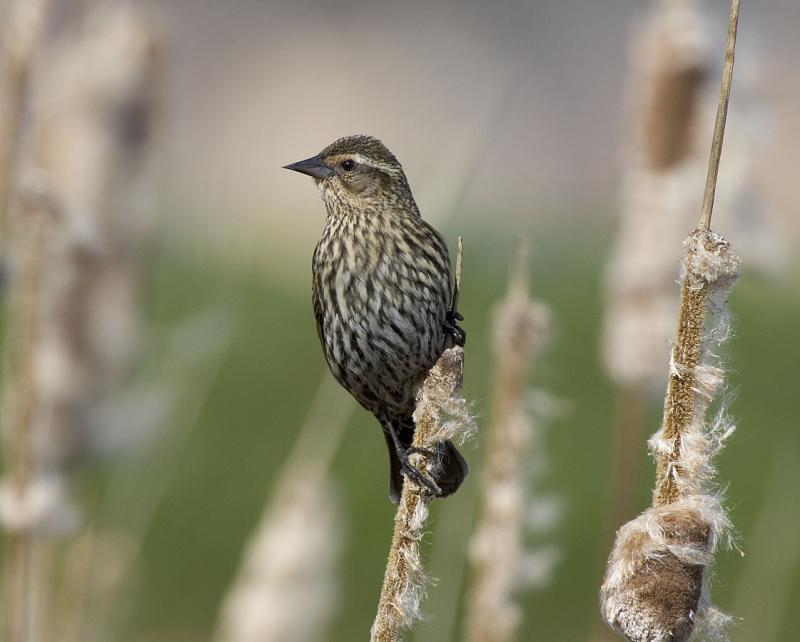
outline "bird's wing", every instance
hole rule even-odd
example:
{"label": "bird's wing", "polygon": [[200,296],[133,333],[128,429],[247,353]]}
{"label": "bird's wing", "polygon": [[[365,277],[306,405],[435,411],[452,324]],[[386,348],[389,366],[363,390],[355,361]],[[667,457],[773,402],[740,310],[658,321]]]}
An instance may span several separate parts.
{"label": "bird's wing", "polygon": [[312,302],[318,337],[323,348],[323,354],[327,357],[325,349],[324,336],[324,318],[320,294],[320,284],[317,272],[314,266],[316,267],[318,247],[314,251],[312,266]]}

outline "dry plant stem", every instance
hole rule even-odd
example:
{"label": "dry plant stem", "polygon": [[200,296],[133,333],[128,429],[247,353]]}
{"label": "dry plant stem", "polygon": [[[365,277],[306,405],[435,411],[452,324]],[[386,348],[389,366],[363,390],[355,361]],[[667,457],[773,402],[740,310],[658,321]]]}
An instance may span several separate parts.
{"label": "dry plant stem", "polygon": [[7,243],[8,222],[10,211],[14,180],[18,170],[20,145],[24,107],[28,92],[31,65],[44,25],[49,0],[17,0],[11,6],[7,26],[4,32],[4,67],[0,94],[2,101],[0,108],[0,247],[4,247]]}
{"label": "dry plant stem", "polygon": [[[42,264],[42,251],[46,229],[45,212],[35,210],[26,212],[27,244],[24,260],[23,279],[19,293],[18,316],[14,324],[17,334],[17,352],[14,356],[16,407],[11,442],[11,454],[9,464],[15,490],[20,501],[24,500],[33,472],[34,465],[31,438],[31,429],[35,403],[32,356],[37,326]],[[9,533],[8,539],[9,555],[5,566],[6,584],[4,639],[13,642],[23,642],[29,639],[31,623],[31,611],[33,595],[31,562],[32,534],[26,527]]]}
{"label": "dry plant stem", "polygon": [[[394,642],[400,639],[401,631],[410,627],[414,620],[419,617],[419,606],[427,579],[419,558],[419,546],[428,512],[428,507],[433,498],[429,491],[406,477],[395,519],[392,542],[378,606],[378,611],[371,633],[371,641],[376,642]],[[420,397],[455,398],[459,393],[462,381],[463,363],[463,348],[454,347],[446,350],[429,373],[423,385]],[[421,400],[415,414],[415,430],[412,447],[429,450],[434,449],[442,440],[442,427],[434,409]],[[417,457],[416,466],[426,475],[435,462],[425,457]]]}
{"label": "dry plant stem", "polygon": [[699,229],[704,230],[710,229],[710,225],[725,129],[732,79],[739,12],[739,0],[732,0],[731,5],[725,57],[725,62],[718,106],[715,122],[712,145],[699,225]]}

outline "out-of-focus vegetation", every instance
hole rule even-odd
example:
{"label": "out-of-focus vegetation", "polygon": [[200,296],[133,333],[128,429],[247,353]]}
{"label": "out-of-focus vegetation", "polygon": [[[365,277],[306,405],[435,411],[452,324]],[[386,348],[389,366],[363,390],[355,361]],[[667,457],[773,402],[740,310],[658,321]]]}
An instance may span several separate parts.
{"label": "out-of-focus vegetation", "polygon": [[[239,328],[187,442],[174,456],[164,496],[145,541],[120,638],[126,640],[204,640],[211,635],[218,603],[235,571],[240,550],[259,516],[266,493],[289,449],[321,377],[327,376],[314,330],[307,284],[276,281],[269,273],[221,268],[165,244],[153,255],[149,314],[157,328],[208,306],[222,303],[235,310]],[[521,639],[586,640],[597,619],[596,592],[608,547],[599,534],[604,521],[612,407],[610,389],[598,364],[599,279],[611,230],[592,230],[567,236],[553,229],[533,233],[533,289],[554,308],[558,331],[538,370],[537,382],[568,403],[568,414],[554,422],[548,437],[552,468],[546,482],[566,498],[567,514],[554,536],[565,554],[550,588],[526,596]],[[783,497],[769,497],[787,451],[798,452],[794,366],[800,359],[800,348],[794,338],[800,317],[797,280],[779,284],[754,280],[745,274],[731,301],[737,335],[729,350],[732,389],[739,392],[732,408],[740,427],[720,460],[722,481],[730,481],[728,492],[743,558],[736,551],[720,555],[713,587],[720,607],[772,600],[769,585],[739,585],[746,568],[760,564],[752,537],[766,502],[779,502],[787,524],[796,523],[800,512],[791,488],[783,488]],[[386,462],[381,437],[372,417],[358,410],[337,457],[334,473],[341,485],[347,514],[346,553],[341,568],[342,594],[332,640],[364,639],[372,621],[394,512],[386,497]],[[466,245],[462,305],[469,334],[465,389],[485,421],[489,361],[487,338],[488,311],[504,290],[512,238],[490,231],[489,221],[483,228],[447,230],[449,239],[462,232]],[[479,474],[479,450],[468,450],[474,471],[463,492],[448,501],[469,512]],[[146,493],[151,464],[147,459],[126,464],[128,473]],[[442,542],[437,531],[445,529],[434,514],[430,546],[463,547],[469,532],[457,533],[458,541]],[[775,569],[790,576],[787,606],[800,598],[800,568]],[[800,623],[798,613],[785,609],[778,639],[785,639]],[[756,621],[739,624],[734,639],[758,640]],[[648,429],[656,430],[660,414],[660,400],[654,400]],[[640,507],[647,505],[651,473],[640,490]],[[434,635],[440,615],[431,611],[432,619],[422,629]],[[435,592],[456,590],[442,574]],[[640,457],[646,458],[643,434]],[[770,573],[755,576],[769,582]]]}
{"label": "out-of-focus vegetation", "polygon": [[[91,20],[75,33],[78,55],[72,60],[61,49],[91,3],[0,2],[0,9],[46,7],[45,23],[27,24],[32,84],[13,82],[3,128],[9,169],[0,180],[9,197],[11,234],[2,236],[4,394],[22,373],[28,406],[58,407],[40,422],[10,421],[3,403],[2,481],[38,469],[43,485],[23,483],[0,495],[0,520],[10,533],[0,541],[3,569],[13,569],[16,623],[33,617],[40,642],[239,642],[217,639],[219,608],[240,568],[242,552],[263,514],[321,382],[329,377],[318,342],[310,301],[310,258],[324,215],[311,184],[278,168],[316,151],[339,135],[361,132],[380,136],[400,156],[424,215],[441,227],[453,249],[458,233],[466,240],[460,304],[468,334],[464,389],[485,429],[492,372],[489,344],[491,310],[504,294],[516,236],[530,238],[532,296],[553,309],[554,338],[536,362],[532,384],[559,400],[546,437],[548,470],[541,475],[541,491],[564,499],[564,518],[534,545],[555,544],[562,555],[549,586],[519,596],[524,613],[518,639],[601,642],[597,595],[609,549],[615,391],[600,363],[604,281],[615,232],[627,125],[621,97],[632,3],[511,2],[500,11],[476,0],[445,3],[294,0],[290,3],[163,3],[152,24],[127,39]],[[731,635],[736,642],[783,642],[800,626],[800,541],[798,395],[800,271],[780,265],[769,278],[757,275],[743,250],[743,275],[731,298],[735,335],[726,347],[731,409],[739,428],[718,461],[737,535],[735,549],[718,554],[712,579],[715,603],[739,620]],[[743,173],[779,216],[787,246],[796,245],[796,102],[794,4],[772,0],[744,20],[720,185],[737,186]],[[341,499],[344,554],[333,579],[338,585],[329,641],[366,640],[375,612],[396,508],[388,502],[386,449],[374,418],[357,408],[335,455],[330,484]],[[480,433],[464,450],[473,472],[458,495],[434,504],[423,548],[426,569],[438,578],[423,606],[431,617],[406,637],[417,642],[463,640],[466,561],[485,442]],[[646,464],[629,518],[649,503],[654,470],[644,442],[660,423],[662,399],[649,400],[647,427],[629,446]],[[32,206],[41,210],[61,253],[40,240],[30,245],[32,271],[14,258]],[[714,216],[735,251],[762,228],[752,201],[732,193],[730,200],[747,213],[742,231]],[[680,248],[654,232],[641,247],[664,252],[668,286],[672,255],[677,279]],[[93,344],[125,358],[113,377],[87,362]],[[751,130],[760,143],[774,133],[769,153],[735,153],[735,134]],[[697,119],[703,171],[711,118]],[[62,438],[71,446],[50,462],[34,461]],[[47,509],[69,513],[61,529],[44,524]],[[24,493],[28,484],[49,492],[44,509]],[[703,184],[690,178],[678,195],[690,203]],[[44,310],[51,332],[38,334],[31,319]],[[132,184],[139,161],[145,166],[143,195]],[[67,404],[48,404],[41,391],[65,394]],[[23,282],[30,296],[21,316],[16,301]],[[667,375],[667,343],[654,369]],[[140,235],[131,230],[157,219],[160,226]],[[35,554],[13,556],[15,538]],[[640,229],[639,205],[630,209],[633,227]],[[23,326],[24,343],[5,329]],[[753,102],[755,117],[734,109]],[[770,244],[753,243],[774,260]],[[298,618],[308,605],[297,599]]]}

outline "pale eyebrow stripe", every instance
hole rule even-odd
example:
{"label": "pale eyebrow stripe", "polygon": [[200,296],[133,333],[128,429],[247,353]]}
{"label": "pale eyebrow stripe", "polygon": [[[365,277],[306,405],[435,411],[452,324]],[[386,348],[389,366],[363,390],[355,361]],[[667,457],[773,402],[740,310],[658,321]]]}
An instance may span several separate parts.
{"label": "pale eyebrow stripe", "polygon": [[391,174],[397,174],[398,169],[394,166],[378,161],[373,158],[367,157],[359,153],[348,155],[348,156],[358,163],[384,171]]}

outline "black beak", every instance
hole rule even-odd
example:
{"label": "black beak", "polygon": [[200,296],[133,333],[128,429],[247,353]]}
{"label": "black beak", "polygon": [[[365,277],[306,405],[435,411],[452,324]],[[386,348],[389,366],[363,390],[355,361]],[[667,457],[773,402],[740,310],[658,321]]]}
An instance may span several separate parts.
{"label": "black beak", "polygon": [[284,168],[305,174],[317,179],[325,179],[334,175],[334,171],[321,161],[320,156],[315,156],[304,160],[300,161],[284,166]]}

